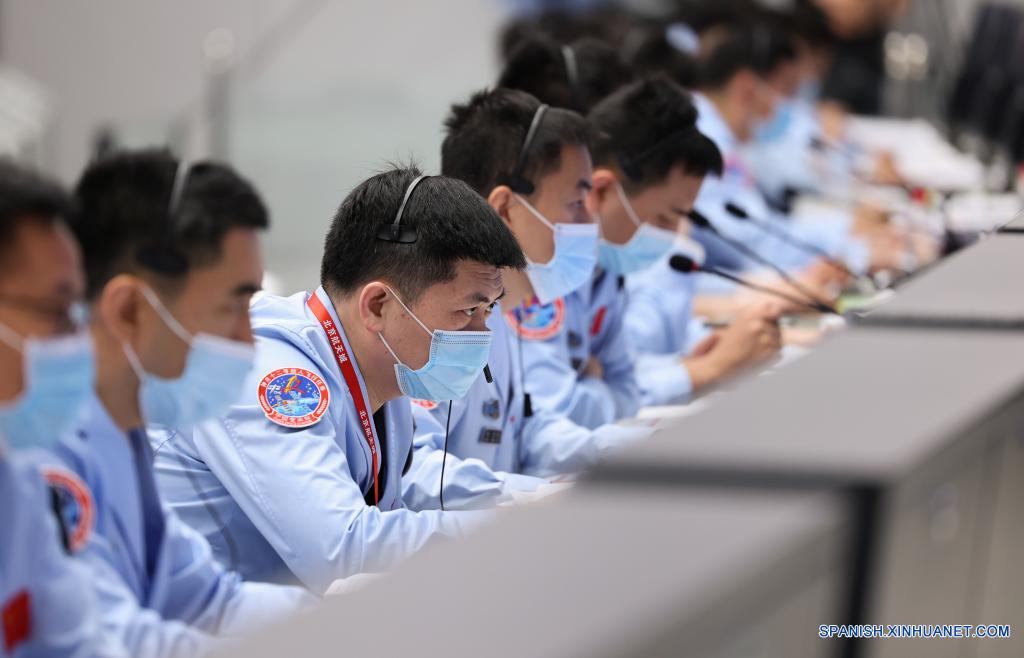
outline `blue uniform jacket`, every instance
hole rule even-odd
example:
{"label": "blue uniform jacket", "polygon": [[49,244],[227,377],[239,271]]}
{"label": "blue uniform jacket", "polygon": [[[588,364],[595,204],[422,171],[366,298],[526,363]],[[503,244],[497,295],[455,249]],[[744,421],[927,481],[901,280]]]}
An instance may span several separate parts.
{"label": "blue uniform jacket", "polygon": [[[525,376],[535,408],[546,409],[566,417],[579,425],[592,429],[619,419],[633,417],[639,409],[640,393],[623,327],[622,283],[619,278],[599,269],[589,283],[565,297],[546,305],[537,305],[513,311],[520,314],[520,321],[506,317],[523,342]],[[603,378],[597,378],[582,374],[591,355],[599,360],[603,368]]]}
{"label": "blue uniform jacket", "polygon": [[[487,321],[494,335],[489,363],[493,384],[480,377],[464,399],[453,401],[445,473],[445,506],[452,509],[490,506],[507,500],[509,490],[533,490],[549,477],[575,473],[596,462],[604,452],[625,442],[645,436],[651,431],[646,428],[609,425],[593,430],[580,426],[560,414],[535,406],[529,418],[524,415],[524,390],[533,390],[530,382],[524,383],[519,363],[520,343],[501,314],[495,313]],[[415,452],[412,468],[403,482],[405,503],[418,510],[438,507],[440,474],[449,404],[413,401],[413,413],[416,424]]]}
{"label": "blue uniform jacket", "polygon": [[213,649],[219,637],[237,636],[313,603],[302,589],[242,582],[240,575],[226,570],[213,557],[206,539],[182,522],[174,512],[161,506],[152,471],[152,453],[144,431],[140,429],[125,434],[116,426],[98,398],[94,397],[52,453],[38,455],[47,480],[61,495],[64,517],[74,555],[89,566],[100,603],[103,625],[130,650],[131,655],[154,657],[195,655]]}
{"label": "blue uniform jacket", "polygon": [[58,527],[53,517],[50,493],[35,465],[20,457],[5,454],[0,444],[0,517],[4,526],[0,539],[0,658],[83,658],[129,656],[113,636],[104,632],[100,624],[99,607],[92,588],[91,575],[86,566],[68,556],[59,542]]}
{"label": "blue uniform jacket", "polygon": [[670,255],[679,254],[700,260],[704,254],[698,254],[699,246],[678,242],[670,254],[650,267],[627,277],[626,291],[625,332],[636,363],[636,374],[643,406],[665,405],[685,403],[693,392],[688,370],[682,362],[697,343],[709,334],[704,322],[692,314],[693,299],[696,292],[695,275],[677,272],[668,265]]}
{"label": "blue uniform jacket", "polygon": [[[219,558],[251,580],[299,581],[314,592],[323,593],[334,580],[361,573],[384,571],[420,548],[435,536],[458,536],[481,520],[478,512],[414,512],[402,507],[402,473],[411,456],[413,429],[409,400],[403,397],[384,404],[386,445],[381,446],[379,506],[372,505],[373,483],[372,457],[355,406],[321,325],[306,306],[309,292],[286,297],[266,296],[255,302],[251,310],[257,360],[239,401],[225,417],[164,435],[153,434],[159,485],[167,501],[190,524],[207,537]],[[315,293],[328,310],[351,356],[352,351],[328,296],[321,287]],[[369,400],[357,363],[352,359],[364,400]],[[380,446],[380,430],[368,418]]]}
{"label": "blue uniform jacket", "polygon": [[[725,161],[725,171],[721,177],[709,176],[702,185],[695,206],[724,235],[745,244],[770,262],[788,270],[797,270],[809,264],[814,257],[763,230],[750,221],[735,218],[725,210],[725,203],[730,202],[743,208],[752,217],[761,222],[771,222],[801,240],[814,244],[836,258],[843,259],[854,272],[866,272],[870,257],[866,243],[850,235],[851,217],[833,215],[816,219],[796,220],[773,211],[759,189],[754,175],[743,159],[739,143],[713,104],[698,93],[694,98],[699,112],[697,125],[700,131],[716,143]],[[737,271],[742,271],[762,267],[719,238],[703,230],[695,229],[692,236],[706,248],[706,265]]]}

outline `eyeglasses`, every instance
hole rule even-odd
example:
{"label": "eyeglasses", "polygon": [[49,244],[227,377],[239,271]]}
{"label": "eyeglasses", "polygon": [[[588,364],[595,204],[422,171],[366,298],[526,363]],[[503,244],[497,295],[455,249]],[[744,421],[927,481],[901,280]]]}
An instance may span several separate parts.
{"label": "eyeglasses", "polygon": [[49,302],[44,300],[18,296],[0,296],[0,305],[21,310],[36,316],[52,324],[60,332],[72,332],[80,330],[88,324],[89,318],[89,306],[83,302],[77,301],[70,304]]}

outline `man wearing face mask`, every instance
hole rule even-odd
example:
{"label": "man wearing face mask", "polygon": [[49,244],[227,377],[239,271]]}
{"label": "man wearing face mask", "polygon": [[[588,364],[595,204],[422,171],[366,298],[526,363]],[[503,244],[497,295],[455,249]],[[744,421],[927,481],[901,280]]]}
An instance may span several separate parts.
{"label": "man wearing face mask", "polygon": [[[725,161],[724,176],[704,185],[695,206],[723,234],[744,243],[769,261],[794,272],[815,264],[813,257],[752,223],[736,218],[726,210],[726,203],[736,204],[757,220],[783,223],[785,231],[826,251],[831,257],[845,262],[849,269],[858,274],[879,268],[902,268],[903,242],[887,227],[855,222],[851,215],[840,213],[803,220],[798,220],[773,211],[758,188],[756,180],[742,157],[741,146],[753,139],[758,126],[772,118],[778,98],[770,80],[781,70],[794,68],[795,51],[784,35],[766,26],[752,26],[739,18],[735,24],[714,25],[702,33],[699,60],[700,93],[694,96],[699,115],[698,128],[719,147]],[[708,265],[739,271],[762,267],[716,236],[704,231],[695,231],[693,235],[706,248]],[[846,282],[846,274],[834,267],[829,267],[822,272],[833,282],[841,285]],[[699,280],[710,285],[709,291],[722,291],[720,282],[703,277]]]}
{"label": "man wearing face mask", "polygon": [[228,409],[253,361],[247,303],[263,277],[257,234],[267,226],[266,210],[252,187],[225,166],[208,163],[186,166],[164,151],[125,152],[89,165],[75,189],[79,207],[71,225],[83,248],[92,318],[90,328],[97,350],[96,393],[45,462],[46,477],[60,493],[72,552],[90,567],[103,610],[103,626],[138,656],[197,655],[215,647],[219,638],[234,637],[313,602],[302,589],[244,582],[215,561],[207,541],[163,506],[156,488],[146,427],[196,423]]}
{"label": "man wearing face mask", "polygon": [[413,422],[408,397],[445,403],[463,396],[482,372],[490,352],[491,336],[484,322],[503,290],[501,268],[521,269],[526,264],[513,236],[486,202],[463,183],[441,176],[425,177],[411,168],[387,170],[358,185],[341,204],[327,235],[321,269],[321,288],[287,297],[263,297],[251,308],[257,349],[256,366],[235,406],[219,420],[181,431],[157,450],[157,467],[162,487],[174,507],[213,542],[219,557],[251,579],[298,581],[315,592],[324,592],[334,580],[365,572],[386,570],[436,536],[458,536],[481,519],[478,512],[415,512],[402,507],[402,477],[412,459]]}
{"label": "man wearing face mask", "polygon": [[595,166],[593,200],[602,229],[601,264],[609,270],[627,278],[627,302],[623,320],[637,365],[637,373],[645,405],[684,402],[692,392],[706,388],[739,370],[762,363],[779,350],[778,309],[767,303],[751,304],[723,333],[709,337],[691,324],[692,278],[671,270],[667,257],[676,252],[700,260],[700,246],[678,235],[681,220],[690,210],[707,175],[721,175],[722,157],[712,142],[696,129],[696,112],[688,94],[666,78],[653,78],[624,87],[594,107],[588,117],[601,136],[594,146]]}
{"label": "man wearing face mask", "polygon": [[413,401],[416,435],[413,465],[404,481],[404,499],[411,508],[435,508],[441,503],[440,470],[445,470],[443,505],[448,509],[482,507],[504,501],[511,489],[532,489],[545,481],[538,478],[576,472],[593,463],[606,450],[627,439],[647,434],[647,430],[609,426],[591,431],[550,410],[533,408],[519,359],[522,348],[522,318],[527,308],[560,300],[590,281],[597,257],[597,231],[584,204],[591,185],[590,130],[584,118],[569,110],[547,107],[525,92],[505,89],[475,93],[466,104],[455,105],[445,123],[448,132],[442,146],[442,173],[463,180],[484,196],[513,233],[528,259],[526,271],[507,271],[503,277],[506,294],[501,303],[503,312],[494,314],[487,323],[494,335],[489,363],[492,380],[478,379],[465,397],[452,403],[450,421],[447,406],[425,401]]}
{"label": "man wearing face mask", "polygon": [[66,535],[66,528],[54,522],[52,496],[38,470],[19,455],[24,451],[52,446],[78,409],[90,397],[95,363],[91,341],[81,329],[81,299],[85,285],[78,248],[64,223],[72,202],[59,186],[11,163],[0,160],[0,370],[4,375],[0,380],[0,517],[3,521],[0,552],[0,657],[127,656],[113,637],[103,632],[89,571],[67,555],[58,538]]}

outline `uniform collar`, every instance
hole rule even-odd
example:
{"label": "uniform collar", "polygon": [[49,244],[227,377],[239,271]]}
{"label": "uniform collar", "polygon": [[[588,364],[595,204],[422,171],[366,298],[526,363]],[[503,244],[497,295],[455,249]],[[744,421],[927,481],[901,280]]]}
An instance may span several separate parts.
{"label": "uniform collar", "polygon": [[[365,382],[353,350],[342,323],[328,294],[321,285],[310,295],[315,295],[322,303],[328,312],[336,328],[348,354],[360,386],[364,400],[369,404],[369,397]],[[315,343],[317,350],[317,355],[331,373],[335,375],[341,386],[345,386],[345,381],[329,341],[322,326],[308,306],[304,304],[305,310],[309,319],[313,324],[318,339]]]}
{"label": "uniform collar", "polygon": [[698,130],[712,140],[722,153],[724,157],[738,148],[739,142],[717,108],[707,96],[696,92],[693,96],[698,113],[697,126]]}
{"label": "uniform collar", "polygon": [[98,456],[101,467],[115,473],[124,468],[134,470],[134,464],[127,434],[118,427],[104,406],[97,394],[93,392],[73,428],[78,437],[88,442],[93,453]]}

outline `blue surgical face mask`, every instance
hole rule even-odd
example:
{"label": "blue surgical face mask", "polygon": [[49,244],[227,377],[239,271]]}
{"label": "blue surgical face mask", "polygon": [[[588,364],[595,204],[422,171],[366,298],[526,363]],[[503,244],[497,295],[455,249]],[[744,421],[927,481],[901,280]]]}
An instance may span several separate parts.
{"label": "blue surgical face mask", "polygon": [[251,345],[206,334],[191,335],[166,308],[155,293],[148,287],[142,287],[143,296],[166,325],[183,341],[190,346],[184,370],[179,378],[168,379],[147,373],[133,349],[127,343],[123,344],[124,351],[141,384],[139,397],[144,422],[176,428],[190,425],[217,417],[225,413],[236,401],[253,364],[255,352]]}
{"label": "blue surgical face mask", "polygon": [[79,409],[87,400],[93,390],[95,369],[93,343],[87,332],[54,339],[22,338],[7,326],[0,324],[0,340],[23,355],[25,387],[20,397],[12,402],[0,405],[0,440],[5,440],[13,450],[51,447],[75,418]]}
{"label": "blue surgical face mask", "polygon": [[803,80],[798,87],[795,97],[805,102],[812,103],[817,102],[821,95],[821,82],[817,78],[809,77]]}
{"label": "blue surgical face mask", "polygon": [[616,182],[616,189],[623,207],[632,222],[637,226],[637,230],[627,243],[618,245],[601,238],[599,245],[599,262],[604,269],[615,275],[626,275],[646,269],[665,256],[672,247],[676,239],[676,234],[641,221],[633,208],[620,184]]}
{"label": "blue surgical face mask", "polygon": [[589,280],[597,263],[597,251],[598,227],[591,223],[552,223],[522,197],[514,195],[517,201],[554,233],[554,255],[548,263],[541,264],[528,261],[526,272],[540,304],[547,304],[576,290]]}
{"label": "blue surgical face mask", "polygon": [[388,288],[389,292],[416,323],[431,336],[428,361],[420,368],[414,371],[403,363],[379,331],[379,337],[396,362],[395,370],[400,392],[409,398],[433,401],[442,401],[463,398],[480,375],[489,357],[492,338],[491,331],[459,331],[431,330],[417,318],[392,289]]}
{"label": "blue surgical face mask", "polygon": [[754,131],[754,140],[759,143],[768,143],[778,141],[785,137],[792,123],[794,111],[794,100],[787,98],[777,100],[773,113],[768,119],[758,122]]}

